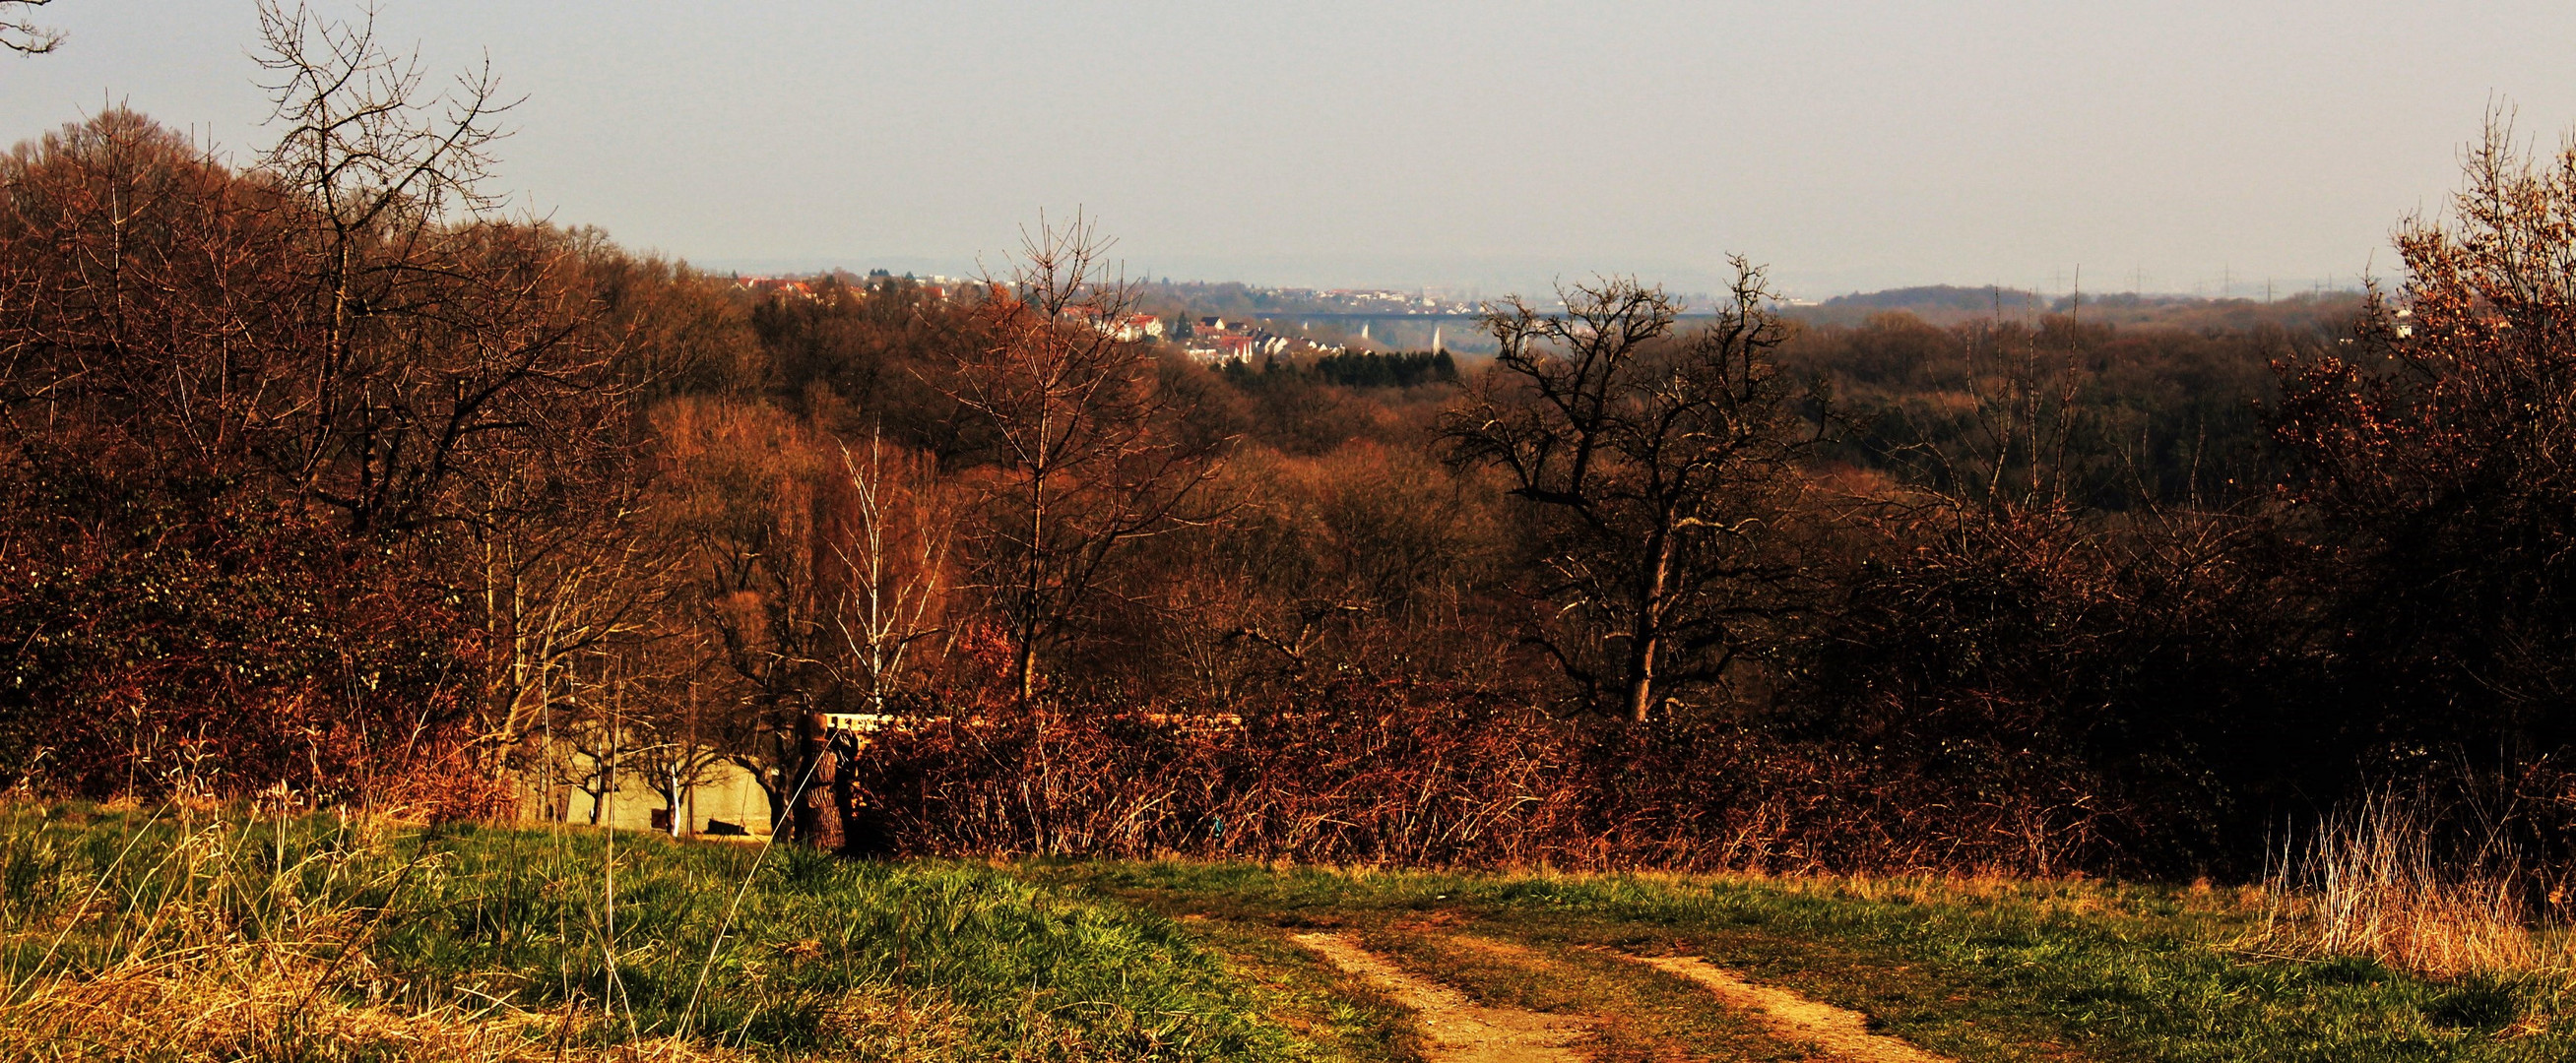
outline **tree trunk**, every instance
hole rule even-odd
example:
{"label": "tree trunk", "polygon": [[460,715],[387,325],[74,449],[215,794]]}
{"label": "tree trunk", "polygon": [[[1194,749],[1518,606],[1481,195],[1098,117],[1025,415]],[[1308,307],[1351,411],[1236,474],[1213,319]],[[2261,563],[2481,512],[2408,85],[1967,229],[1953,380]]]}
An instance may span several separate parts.
{"label": "tree trunk", "polygon": [[775,771],[764,776],[755,772],[755,778],[763,793],[769,816],[769,829],[773,837],[794,838],[794,825],[790,805],[789,795],[775,779]]}
{"label": "tree trunk", "polygon": [[1650,641],[1643,651],[1644,662],[1632,681],[1628,699],[1631,721],[1637,724],[1649,723],[1654,705],[1654,678],[1652,672],[1653,647]]}
{"label": "tree trunk", "polygon": [[838,758],[828,743],[828,723],[820,712],[807,712],[801,734],[805,764],[798,774],[804,785],[796,799],[796,842],[818,850],[836,852],[846,846],[846,830],[841,804],[836,796],[839,788]]}
{"label": "tree trunk", "polygon": [[[1029,555],[1025,569],[1022,603],[1023,617],[1019,618],[1019,636],[1015,656],[1017,699],[1023,708],[1033,701],[1035,687],[1034,665],[1035,640],[1040,624],[1040,594],[1044,585],[1044,535],[1048,533],[1045,489],[1050,469],[1042,464],[1033,470],[1030,491]],[[1041,419],[1040,425],[1042,434],[1047,420]]]}
{"label": "tree trunk", "polygon": [[1656,538],[1654,559],[1646,584],[1639,597],[1631,641],[1630,686],[1627,697],[1629,714],[1635,724],[1649,723],[1656,702],[1656,676],[1665,609],[1665,598],[1669,594],[1676,542],[1675,533],[1668,527]]}
{"label": "tree trunk", "polygon": [[684,835],[683,825],[687,822],[684,816],[683,805],[686,798],[679,771],[673,768],[667,778],[664,796],[669,813],[666,820],[669,836],[676,839]]}
{"label": "tree trunk", "polygon": [[1016,696],[1020,705],[1027,706],[1035,696],[1033,635],[1021,639],[1014,656],[1014,670],[1016,674]]}

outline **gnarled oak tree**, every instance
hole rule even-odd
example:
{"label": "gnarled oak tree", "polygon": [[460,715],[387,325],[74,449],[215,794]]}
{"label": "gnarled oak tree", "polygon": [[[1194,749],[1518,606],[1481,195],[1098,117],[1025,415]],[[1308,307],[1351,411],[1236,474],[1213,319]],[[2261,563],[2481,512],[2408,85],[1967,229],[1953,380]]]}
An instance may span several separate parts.
{"label": "gnarled oak tree", "polygon": [[1485,325],[1501,343],[1496,362],[1444,426],[1454,461],[1493,465],[1527,509],[1542,565],[1531,592],[1543,606],[1534,635],[1588,702],[1644,723],[1691,688],[1718,682],[1749,648],[1748,629],[1788,612],[1799,566],[1780,552],[1782,523],[1799,481],[1791,462],[1805,443],[1769,353],[1785,338],[1785,325],[1770,311],[1763,272],[1738,258],[1734,283],[1709,326],[1677,335],[1678,304],[1661,290],[1623,277],[1561,291],[1564,312],[1546,315],[1515,298],[1488,315]]}

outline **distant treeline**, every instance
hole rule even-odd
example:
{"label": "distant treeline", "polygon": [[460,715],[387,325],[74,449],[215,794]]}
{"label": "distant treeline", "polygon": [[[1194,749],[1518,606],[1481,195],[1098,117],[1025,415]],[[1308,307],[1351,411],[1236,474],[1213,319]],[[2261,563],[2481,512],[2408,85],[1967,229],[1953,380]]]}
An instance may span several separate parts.
{"label": "distant treeline", "polygon": [[[2116,327],[2068,315],[2047,315],[2036,322],[1978,320],[1937,328],[1907,313],[1882,313],[1857,326],[1810,326],[1781,349],[1780,365],[1811,388],[1807,415],[1827,421],[1822,454],[1943,491],[1980,491],[1998,447],[2007,465],[2043,464],[2059,489],[2090,508],[2112,513],[2153,504],[2232,505],[2272,492],[2293,470],[2292,456],[2273,443],[2267,412],[2278,411],[2280,391],[2271,361],[2331,342],[2349,329],[2349,319],[2294,330],[2271,325],[2243,331]],[[2018,451],[2008,438],[2037,429],[2046,452]]]}
{"label": "distant treeline", "polygon": [[1243,359],[1227,363],[1222,370],[1227,379],[1240,385],[1255,385],[1282,374],[1346,388],[1406,388],[1435,383],[1455,383],[1460,379],[1456,362],[1446,350],[1434,352],[1338,352],[1321,355],[1302,365],[1284,364],[1274,359],[1263,359],[1258,368]]}
{"label": "distant treeline", "polygon": [[2051,296],[2016,288],[1933,285],[1848,294],[1789,308],[1784,312],[1803,321],[1822,325],[1855,326],[1878,314],[1900,311],[1941,327],[1978,320],[2015,321],[2034,326],[2045,315],[2069,315],[2092,323],[2199,331],[2250,331],[2269,326],[2297,330],[2348,322],[2359,306],[2361,293],[2350,291],[2299,292],[2261,300],[2231,296],[2210,298],[2164,294],[2081,292]]}

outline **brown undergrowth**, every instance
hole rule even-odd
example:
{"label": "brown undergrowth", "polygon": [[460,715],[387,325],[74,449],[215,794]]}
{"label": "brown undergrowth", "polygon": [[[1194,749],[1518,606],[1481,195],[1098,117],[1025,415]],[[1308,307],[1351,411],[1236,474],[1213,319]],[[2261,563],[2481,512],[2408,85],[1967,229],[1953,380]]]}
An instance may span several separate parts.
{"label": "brown undergrowth", "polygon": [[1704,722],[1616,728],[1423,691],[1352,683],[1322,691],[1296,708],[1195,725],[1186,718],[1054,712],[942,721],[880,734],[857,768],[863,839],[900,854],[1206,859],[1422,867],[1466,866],[1705,871],[2061,874],[2120,862],[2103,829],[2109,804],[2079,778],[2046,766],[1967,782],[1935,768],[1777,738],[1753,729]]}

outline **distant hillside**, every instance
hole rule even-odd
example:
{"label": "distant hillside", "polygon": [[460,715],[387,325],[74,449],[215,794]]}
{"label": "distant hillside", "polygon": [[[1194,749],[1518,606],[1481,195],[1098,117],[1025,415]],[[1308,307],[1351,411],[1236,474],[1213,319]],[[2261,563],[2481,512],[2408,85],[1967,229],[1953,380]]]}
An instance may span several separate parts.
{"label": "distant hillside", "polygon": [[1902,309],[1919,313],[1935,310],[1967,311],[1982,314],[1991,313],[1999,303],[2011,305],[2042,304],[2046,301],[2034,292],[1990,286],[1966,287],[1951,285],[1932,285],[1900,288],[1868,293],[1854,293],[1825,300],[1818,307],[1828,311],[1851,309],[1869,311]]}
{"label": "distant hillside", "polygon": [[2191,330],[2252,328],[2266,323],[2291,328],[2304,328],[2349,318],[2359,307],[2359,292],[2305,293],[2269,301],[2244,298],[2206,298],[2188,295],[2123,293],[2085,294],[2080,303],[2071,296],[2050,297],[2018,288],[1929,285],[1837,296],[1818,303],[1788,308],[1788,315],[1817,326],[1857,326],[1880,314],[1903,313],[1939,327],[1992,317],[2028,320],[2047,314],[2075,313],[2089,321],[2126,326],[2172,327]]}

